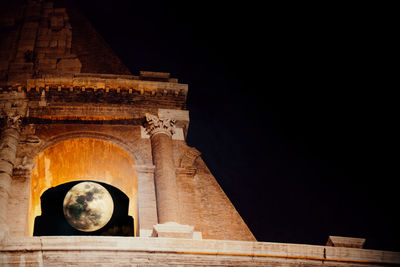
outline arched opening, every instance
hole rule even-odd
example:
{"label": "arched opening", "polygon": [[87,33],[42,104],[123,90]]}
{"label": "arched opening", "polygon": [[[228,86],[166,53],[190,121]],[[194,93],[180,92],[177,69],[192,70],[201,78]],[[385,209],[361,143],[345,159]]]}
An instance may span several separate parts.
{"label": "arched opening", "polygon": [[48,189],[41,195],[41,205],[42,215],[35,218],[33,236],[66,235],[87,235],[120,236],[134,236],[134,221],[132,216],[128,216],[129,198],[120,190],[110,185],[103,183],[91,181],[77,181],[62,184]]}
{"label": "arched opening", "polygon": [[137,176],[134,166],[135,163],[130,154],[118,146],[106,141],[90,138],[76,138],[63,141],[48,147],[35,158],[35,166],[32,171],[31,180],[31,184],[30,205],[28,219],[29,232],[32,237],[33,233],[35,216],[36,217],[42,214],[40,198],[47,189],[70,182],[88,180],[106,183],[115,187],[122,191],[129,199],[129,205],[128,214],[134,218],[135,232],[137,228],[137,192],[138,188],[137,181]]}

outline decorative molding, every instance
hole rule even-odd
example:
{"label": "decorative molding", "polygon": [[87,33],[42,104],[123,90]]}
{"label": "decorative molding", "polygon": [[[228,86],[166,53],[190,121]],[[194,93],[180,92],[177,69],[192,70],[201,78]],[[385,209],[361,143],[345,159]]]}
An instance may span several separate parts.
{"label": "decorative molding", "polygon": [[112,143],[117,146],[126,151],[132,158],[137,165],[142,165],[149,161],[144,153],[140,150],[134,150],[131,148],[136,146],[130,145],[126,142],[115,136],[96,131],[71,131],[69,132],[58,135],[56,135],[51,138],[47,140],[43,140],[42,144],[40,148],[40,152],[51,146],[63,141],[71,139],[80,138],[89,138],[101,140]]}
{"label": "decorative molding", "polygon": [[176,121],[168,118],[159,118],[158,116],[147,113],[146,114],[146,119],[145,128],[148,134],[151,136],[161,133],[169,135],[171,138],[175,131],[174,126]]}
{"label": "decorative molding", "polygon": [[126,91],[131,94],[155,96],[161,96],[186,97],[188,92],[188,85],[186,84],[177,83],[174,79],[171,78],[165,81],[158,81],[140,80],[139,76],[125,75],[95,74],[90,73],[80,73],[78,74],[31,79],[27,79],[26,83],[20,83],[0,84],[0,92],[11,91],[24,91],[29,92],[33,91],[40,92],[44,90],[48,91],[51,90],[68,93],[76,91],[87,91],[87,89],[93,89],[87,92],[95,92],[99,90],[103,90],[107,93],[114,91],[121,93],[122,91]]}
{"label": "decorative molding", "polygon": [[196,148],[192,147],[188,147],[182,156],[179,167],[175,169],[176,175],[184,175],[189,177],[193,177],[196,173],[198,169],[193,167],[195,160],[202,154]]}
{"label": "decorative molding", "polygon": [[[185,139],[184,133],[182,128],[175,127],[174,129],[175,131],[173,135],[172,136],[172,140],[179,140],[184,141]],[[140,126],[141,130],[141,138],[144,139],[149,139],[150,137],[150,135],[149,135],[144,127]]]}
{"label": "decorative molding", "polygon": [[133,168],[139,173],[149,173],[154,174],[155,166],[153,165],[134,165]]}
{"label": "decorative molding", "polygon": [[2,94],[0,97],[0,118],[4,118],[4,126],[3,124],[4,129],[14,129],[21,132],[23,119],[26,115],[27,109],[27,101],[24,93],[14,93]]}
{"label": "decorative molding", "polygon": [[197,169],[196,168],[192,168],[188,167],[190,168],[176,168],[175,171],[177,176],[181,175],[190,176],[188,177],[193,177],[196,173]]}
{"label": "decorative molding", "polygon": [[189,147],[185,152],[182,157],[180,163],[180,167],[183,168],[188,168],[192,167],[195,161],[201,154],[201,152],[197,150],[197,149],[193,147]]}

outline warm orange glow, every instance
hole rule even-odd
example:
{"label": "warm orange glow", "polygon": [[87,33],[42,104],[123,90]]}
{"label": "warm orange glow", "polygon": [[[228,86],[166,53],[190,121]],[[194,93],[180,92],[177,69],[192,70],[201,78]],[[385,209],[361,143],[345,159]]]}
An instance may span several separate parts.
{"label": "warm orange glow", "polygon": [[101,140],[85,138],[77,138],[64,141],[47,148],[35,158],[36,165],[32,172],[31,181],[31,193],[29,215],[28,223],[30,236],[33,236],[33,227],[35,217],[41,215],[40,197],[48,188],[57,186],[68,182],[80,180],[92,180],[106,183],[116,187],[125,193],[129,198],[129,215],[134,217],[135,229],[137,228],[137,177],[136,172],[133,167],[134,162],[130,155],[124,150],[114,144]]}

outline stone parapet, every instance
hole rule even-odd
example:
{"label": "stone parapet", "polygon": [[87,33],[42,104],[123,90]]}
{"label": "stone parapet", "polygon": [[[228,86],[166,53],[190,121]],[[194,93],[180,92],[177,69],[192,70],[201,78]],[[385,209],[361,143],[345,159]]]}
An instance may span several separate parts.
{"label": "stone parapet", "polygon": [[132,265],[167,265],[172,264],[204,266],[308,266],[391,266],[400,264],[400,253],[396,252],[382,251],[352,248],[340,248],[308,245],[260,242],[180,239],[172,238],[144,238],[87,236],[83,237],[56,237],[38,237],[14,239],[10,239],[0,247],[0,265],[13,264],[43,266],[63,265],[86,266],[90,265],[103,266],[109,266],[112,262],[113,266]]}

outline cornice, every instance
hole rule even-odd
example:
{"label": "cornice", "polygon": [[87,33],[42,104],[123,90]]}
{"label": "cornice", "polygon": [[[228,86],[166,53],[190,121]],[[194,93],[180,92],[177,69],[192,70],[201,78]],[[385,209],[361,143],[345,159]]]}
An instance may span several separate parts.
{"label": "cornice", "polygon": [[57,91],[68,91],[73,92],[77,90],[95,92],[102,89],[105,93],[114,92],[120,93],[125,91],[130,94],[134,94],[154,96],[166,96],[187,97],[188,85],[186,84],[177,83],[175,79],[171,79],[168,81],[159,81],[139,80],[139,76],[123,75],[99,74],[77,74],[72,76],[62,76],[28,79],[24,82],[10,82],[0,85],[0,91],[24,91],[29,92],[32,90],[36,90],[37,92],[54,90]]}

